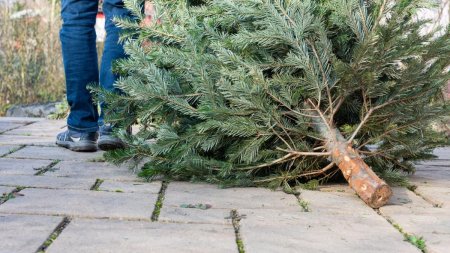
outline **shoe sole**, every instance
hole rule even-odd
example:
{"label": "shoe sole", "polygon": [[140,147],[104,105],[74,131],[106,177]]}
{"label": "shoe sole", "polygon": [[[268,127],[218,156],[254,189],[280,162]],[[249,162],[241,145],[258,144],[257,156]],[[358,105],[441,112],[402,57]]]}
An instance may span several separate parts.
{"label": "shoe sole", "polygon": [[124,148],[124,144],[114,139],[109,139],[109,138],[107,139],[99,139],[98,142],[98,148],[104,151],[108,151],[117,149]]}
{"label": "shoe sole", "polygon": [[56,145],[66,148],[72,151],[79,152],[94,152],[98,150],[96,143],[92,141],[80,141],[76,142],[64,141],[56,141]]}

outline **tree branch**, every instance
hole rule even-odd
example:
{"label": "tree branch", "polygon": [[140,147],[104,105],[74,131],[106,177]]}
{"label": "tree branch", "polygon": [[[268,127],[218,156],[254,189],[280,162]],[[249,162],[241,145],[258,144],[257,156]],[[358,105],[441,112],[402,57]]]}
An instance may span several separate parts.
{"label": "tree branch", "polygon": [[372,29],[372,31],[376,31],[375,30],[379,24],[381,20],[381,19],[383,16],[384,10],[386,6],[387,2],[387,0],[384,0],[380,8],[380,11],[378,16],[376,20]]}
{"label": "tree branch", "polygon": [[309,172],[298,175],[298,177],[309,177],[318,175],[323,174],[327,171],[333,168],[335,164],[333,162],[322,168],[322,169]]}
{"label": "tree branch", "polygon": [[[328,82],[327,77],[323,68],[322,63],[314,45],[309,39],[306,39],[306,40],[311,47],[311,48],[318,63],[320,71],[321,71],[323,81],[322,79],[322,83],[323,82],[326,89],[328,99],[329,101],[329,105],[332,113],[334,111],[333,108],[333,103],[331,95],[331,93]],[[320,88],[319,91],[320,92],[321,92]]]}
{"label": "tree branch", "polygon": [[240,170],[252,170],[266,167],[281,163],[287,161],[294,159],[295,159],[299,156],[297,156],[291,153],[288,154],[280,158],[267,163],[262,164],[255,166],[238,168],[236,169]]}
{"label": "tree branch", "polygon": [[353,133],[351,137],[347,140],[348,143],[352,143],[353,140],[356,136],[362,127],[367,121],[370,117],[374,110],[373,108],[369,110],[362,121],[360,123],[356,129]]}
{"label": "tree branch", "polygon": [[325,117],[317,106],[315,106],[311,99],[309,99],[307,100],[316,111],[319,115],[323,122],[326,126],[328,128],[329,132],[333,132],[330,125],[330,122],[327,121]]}
{"label": "tree branch", "polygon": [[298,156],[329,156],[332,154],[329,152],[304,152],[292,150],[288,150],[277,147],[276,149],[278,150],[292,154],[294,154]]}
{"label": "tree branch", "polygon": [[414,99],[414,98],[419,96],[420,95],[415,95],[417,96],[401,99],[395,100],[391,100],[384,103],[376,106],[370,109],[367,113],[363,120],[360,123],[357,128],[347,142],[350,143],[351,143],[358,133],[362,127],[367,121],[373,112],[382,108],[389,105],[400,102],[404,101],[408,101]]}

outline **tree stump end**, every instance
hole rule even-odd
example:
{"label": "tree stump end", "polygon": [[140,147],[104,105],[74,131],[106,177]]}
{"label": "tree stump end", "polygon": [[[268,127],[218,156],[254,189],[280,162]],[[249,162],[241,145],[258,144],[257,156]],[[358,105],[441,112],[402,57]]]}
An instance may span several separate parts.
{"label": "tree stump end", "polygon": [[372,196],[372,197],[367,203],[370,207],[375,208],[379,208],[385,205],[389,200],[393,193],[390,187],[386,184],[381,184],[380,186],[376,188]]}

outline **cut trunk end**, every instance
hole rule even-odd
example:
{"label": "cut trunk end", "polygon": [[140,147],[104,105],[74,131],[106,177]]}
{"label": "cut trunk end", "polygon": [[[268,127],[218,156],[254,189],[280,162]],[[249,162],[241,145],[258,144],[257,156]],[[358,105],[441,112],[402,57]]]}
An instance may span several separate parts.
{"label": "cut trunk end", "polygon": [[392,194],[392,190],[386,183],[386,182],[379,178],[363,160],[357,152],[352,148],[341,142],[342,143],[334,143],[334,145],[330,145],[330,150],[332,154],[331,158],[338,166],[351,187],[355,190],[359,197],[368,205],[373,208],[379,208],[387,203]]}
{"label": "cut trunk end", "polygon": [[392,196],[392,191],[390,187],[386,184],[383,184],[376,188],[374,193],[372,197],[374,198],[370,200],[369,199],[368,203],[371,203],[371,207],[374,208],[379,208],[386,204],[391,196]]}
{"label": "cut trunk end", "polygon": [[390,187],[372,171],[372,169],[366,164],[357,151],[350,146],[338,129],[331,127],[332,124],[328,125],[318,117],[314,117],[313,120],[315,129],[326,141],[325,145],[327,150],[331,153],[330,157],[333,163],[337,165],[350,185],[356,192],[361,199],[368,205],[373,208],[378,208],[386,204],[392,195],[392,191]]}

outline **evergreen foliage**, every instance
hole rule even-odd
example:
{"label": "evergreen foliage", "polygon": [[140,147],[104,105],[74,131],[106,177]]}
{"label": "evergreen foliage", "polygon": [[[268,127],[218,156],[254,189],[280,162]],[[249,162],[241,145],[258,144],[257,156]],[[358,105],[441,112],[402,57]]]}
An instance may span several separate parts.
{"label": "evergreen foliage", "polygon": [[444,29],[422,34],[421,29],[428,21],[414,19],[414,12],[430,1],[412,0],[383,0],[371,1],[349,0],[211,0],[188,2],[181,0],[168,1],[158,0],[154,1],[159,22],[151,26],[141,26],[140,21],[141,0],[128,0],[126,5],[138,15],[138,20],[119,20],[118,24],[125,29],[126,50],[130,57],[116,64],[123,77],[115,85],[124,91],[124,96],[102,92],[109,104],[108,120],[125,128],[138,121],[143,127],[135,136],[120,133],[127,143],[127,148],[107,153],[107,158],[117,163],[132,160],[138,162],[148,157],[140,175],[149,178],[161,174],[173,178],[187,180],[204,180],[229,186],[244,185],[288,186],[313,178],[325,180],[337,172],[337,168],[331,164],[324,145],[330,138],[319,131],[320,126],[330,130],[337,129],[379,175],[389,182],[404,183],[403,174],[414,172],[413,161],[430,157],[430,150],[444,142],[443,138],[429,129],[429,122],[449,114],[450,108],[443,100],[441,90],[449,79],[450,45],[448,29]]}

